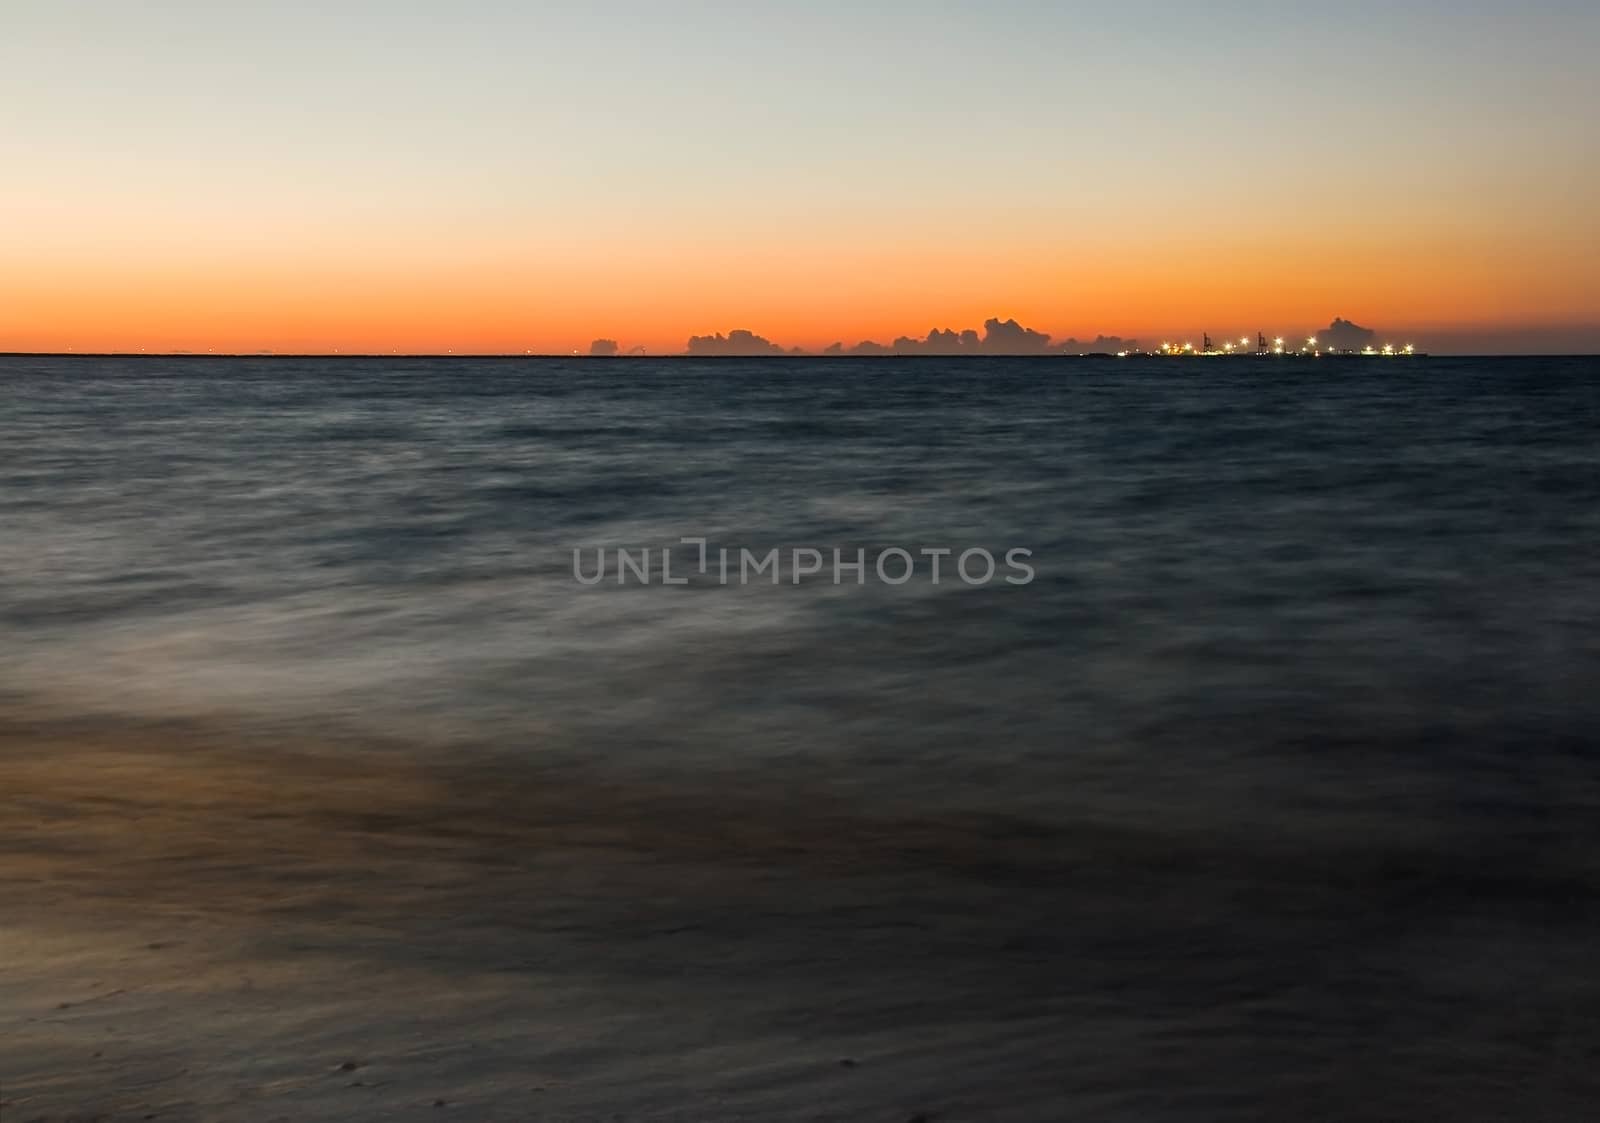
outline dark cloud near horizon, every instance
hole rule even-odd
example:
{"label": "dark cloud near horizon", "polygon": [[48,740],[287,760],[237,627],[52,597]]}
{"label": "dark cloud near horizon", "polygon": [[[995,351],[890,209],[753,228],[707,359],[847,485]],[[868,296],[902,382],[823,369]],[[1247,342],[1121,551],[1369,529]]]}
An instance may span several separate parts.
{"label": "dark cloud near horizon", "polygon": [[982,352],[990,354],[1042,354],[1048,351],[1051,337],[1048,333],[1043,333],[1022,326],[1014,319],[1000,320],[992,318],[985,322],[985,333],[981,345]]}
{"label": "dark cloud near horizon", "polygon": [[687,354],[699,357],[726,356],[760,356],[786,354],[785,349],[762,336],[745,329],[734,329],[725,336],[720,333],[704,336],[690,336],[687,347]]}
{"label": "dark cloud near horizon", "polygon": [[1024,355],[1049,353],[1051,336],[1021,325],[1014,319],[1002,320],[995,316],[985,321],[983,335],[975,330],[933,329],[922,340],[903,335],[887,346],[873,341],[863,341],[847,349],[840,344],[833,345],[824,353],[833,354],[877,355],[883,354],[906,355]]}
{"label": "dark cloud near horizon", "polygon": [[619,344],[615,340],[599,338],[592,341],[589,348],[589,355],[593,357],[611,357],[617,355],[619,350]]}
{"label": "dark cloud near horizon", "polygon": [[836,342],[823,349],[820,353],[824,356],[842,356],[885,355],[893,353],[890,347],[871,341],[863,341],[847,348],[842,342]]}
{"label": "dark cloud near horizon", "polygon": [[[935,356],[1080,354],[1105,353],[1136,349],[1137,341],[1116,336],[1097,335],[1093,341],[1081,343],[1074,338],[1052,346],[1050,335],[1022,325],[1016,319],[992,317],[985,321],[982,331],[932,328],[924,338],[901,336],[888,345],[867,339],[848,346],[841,341],[830,344],[819,353],[825,356],[931,355]],[[742,328],[728,333],[690,337],[687,354],[694,356],[757,356],[805,353],[799,348],[786,349],[764,337]]]}
{"label": "dark cloud near horizon", "polygon": [[1133,351],[1138,349],[1138,341],[1117,336],[1108,336],[1101,334],[1088,342],[1081,342],[1071,337],[1052,349],[1065,355],[1114,354],[1124,351]]}
{"label": "dark cloud near horizon", "polygon": [[929,332],[925,339],[919,340],[905,336],[898,337],[889,349],[898,354],[955,355],[977,353],[982,349],[983,341],[976,331],[969,329],[959,332],[952,330],[936,328]]}
{"label": "dark cloud near horizon", "polygon": [[1321,346],[1341,350],[1357,350],[1376,345],[1378,334],[1375,330],[1358,325],[1348,320],[1336,317],[1328,327],[1318,334],[1318,339]]}

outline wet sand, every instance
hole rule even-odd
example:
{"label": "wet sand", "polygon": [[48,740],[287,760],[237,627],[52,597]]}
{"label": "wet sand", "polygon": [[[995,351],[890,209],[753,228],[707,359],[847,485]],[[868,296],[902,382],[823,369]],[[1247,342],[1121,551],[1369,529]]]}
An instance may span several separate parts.
{"label": "wet sand", "polygon": [[251,739],[178,723],[118,728],[13,719],[0,728],[0,1119],[861,1120],[1576,1119],[1600,1097],[1600,977],[1591,955],[1599,877],[1585,851],[1560,839],[1415,831],[1281,835],[1088,821],[1069,824],[874,803],[824,778],[773,771],[705,784],[489,754],[425,761],[398,748]]}

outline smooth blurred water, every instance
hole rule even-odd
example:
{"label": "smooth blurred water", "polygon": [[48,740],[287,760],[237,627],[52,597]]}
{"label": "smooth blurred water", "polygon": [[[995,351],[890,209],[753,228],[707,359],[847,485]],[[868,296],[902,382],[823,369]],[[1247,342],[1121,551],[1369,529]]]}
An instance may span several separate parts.
{"label": "smooth blurred water", "polygon": [[[0,752],[0,1058],[8,1106],[29,1118],[438,1119],[440,1101],[475,1118],[692,1119],[1278,1120],[1585,1118],[1600,1094],[1593,936],[1600,921],[1600,367],[1595,360],[1402,361],[37,359],[0,358]],[[578,584],[571,548],[667,546],[686,535],[738,549],[1031,548],[1033,583],[858,585]]]}
{"label": "smooth blurred water", "polygon": [[[810,361],[71,358],[0,358],[0,679],[15,701],[73,714],[200,717],[281,728],[378,734],[428,753],[480,747],[712,773],[788,765],[920,800],[1026,807],[1050,816],[1156,807],[1171,815],[1363,813],[1544,813],[1600,740],[1600,369],[1595,360],[1523,359],[1292,363],[1017,360]],[[581,586],[572,578],[572,547],[666,546],[689,534],[737,548],[1029,547],[1038,578],[1027,586],[903,585]]]}

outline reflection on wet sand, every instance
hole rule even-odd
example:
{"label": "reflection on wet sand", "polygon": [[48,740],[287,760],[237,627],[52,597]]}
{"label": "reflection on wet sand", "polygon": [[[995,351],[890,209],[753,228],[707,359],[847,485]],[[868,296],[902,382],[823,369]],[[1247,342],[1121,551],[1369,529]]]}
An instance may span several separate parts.
{"label": "reflection on wet sand", "polygon": [[418,757],[395,745],[273,746],[177,722],[122,730],[15,720],[0,728],[1,1024],[8,1118],[430,1118],[450,1108],[481,1119],[779,1119],[1302,1118],[1559,1116],[1600,1093],[1592,1065],[1600,994],[1586,969],[1599,875],[1549,838],[1476,835],[1423,822],[1409,833],[1190,831],[1158,821],[1060,825],[1001,815],[866,804],[851,790],[779,767],[705,786],[506,756]]}

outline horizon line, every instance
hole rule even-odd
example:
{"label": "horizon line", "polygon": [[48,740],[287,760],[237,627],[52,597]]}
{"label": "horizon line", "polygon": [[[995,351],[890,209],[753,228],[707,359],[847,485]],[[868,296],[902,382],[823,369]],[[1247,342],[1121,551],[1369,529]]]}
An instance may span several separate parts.
{"label": "horizon line", "polygon": [[1072,353],[980,352],[969,354],[948,354],[883,351],[862,353],[788,350],[774,353],[697,355],[687,351],[602,355],[573,351],[474,352],[258,351],[24,351],[0,350],[0,358],[86,358],[273,359],[536,359],[582,360],[605,363],[645,360],[676,359],[714,362],[808,360],[872,361],[877,360],[940,361],[970,359],[1024,359],[1032,361],[1063,361],[1116,358],[1156,358],[1160,359],[1217,357],[1279,359],[1314,357],[1323,358],[1598,358],[1600,351],[1556,352],[1424,352],[1410,356],[1367,355],[1353,350],[1310,356],[1297,352],[1278,354],[1243,351],[1233,355],[1166,355],[1142,350],[1134,353],[1096,352]]}

